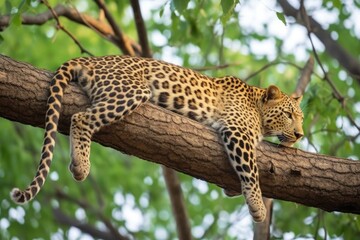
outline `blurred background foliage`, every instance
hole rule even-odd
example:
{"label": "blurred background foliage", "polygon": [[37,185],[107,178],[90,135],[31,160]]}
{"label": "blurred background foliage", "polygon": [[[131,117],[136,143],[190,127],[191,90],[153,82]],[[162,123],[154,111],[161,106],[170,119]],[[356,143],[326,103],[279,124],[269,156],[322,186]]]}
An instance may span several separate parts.
{"label": "blurred background foliage", "polygon": [[[26,126],[0,118],[0,239],[88,239],[97,238],[96,232],[116,232],[128,237],[138,239],[173,239],[177,236],[169,199],[159,166],[115,151],[93,143],[91,152],[92,166],[90,178],[81,183],[74,182],[67,169],[69,158],[68,136],[59,136],[50,176],[42,191],[35,200],[24,206],[14,205],[9,198],[9,193],[14,186],[25,187],[32,177],[37,165],[44,130]],[[214,76],[234,75],[247,80],[250,84],[264,87],[275,84],[290,94],[295,88],[300,71],[312,52],[305,28],[297,24],[293,18],[285,17],[277,2],[273,1],[165,0],[161,1],[141,0],[140,4],[146,24],[148,36],[154,57],[198,70],[208,69],[204,73]],[[360,126],[360,109],[359,82],[349,75],[339,63],[326,53],[323,44],[313,36],[315,47],[323,64],[335,86],[345,99],[346,108],[334,98],[333,91],[324,79],[318,63],[303,100],[305,138],[298,144],[299,148],[309,151],[358,160],[360,155],[359,129],[350,122],[351,117]],[[81,55],[79,48],[65,33],[57,29],[55,20],[51,20],[41,26],[21,24],[21,14],[37,14],[47,11],[47,7],[34,0],[7,0],[0,3],[0,15],[11,15],[11,24],[0,33],[0,53],[35,66],[53,71],[64,61]],[[252,239],[252,224],[242,198],[227,198],[217,186],[180,174],[182,185],[193,233],[194,239]],[[275,201],[271,239],[353,239],[360,234],[360,218],[354,214],[328,213],[289,202]],[[313,1],[307,0],[304,5],[309,13],[354,57],[359,60],[360,50],[359,1],[319,0]],[[120,50],[110,42],[105,40],[90,29],[61,17],[60,21],[81,43],[93,55],[121,54]],[[106,0],[106,4],[124,34],[137,40],[136,29],[129,1],[114,1]],[[63,1],[48,0],[52,8],[60,3],[97,18],[99,12],[95,2],[88,0]],[[298,7],[300,2],[292,0],[293,6]],[[90,234],[85,230],[94,230],[95,234]],[[265,70],[256,72],[265,66]]]}

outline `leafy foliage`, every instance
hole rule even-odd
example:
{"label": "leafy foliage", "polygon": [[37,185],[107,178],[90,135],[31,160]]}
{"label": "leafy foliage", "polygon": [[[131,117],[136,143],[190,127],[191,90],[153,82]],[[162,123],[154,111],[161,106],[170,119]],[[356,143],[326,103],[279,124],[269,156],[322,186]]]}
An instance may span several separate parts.
{"label": "leafy foliage", "polygon": [[285,26],[286,24],[286,20],[284,14],[280,12],[276,12],[276,15],[278,19],[284,23]]}
{"label": "leafy foliage", "polygon": [[[13,186],[24,186],[29,182],[36,167],[42,140],[43,130],[0,119],[0,205],[0,239],[77,239],[86,236],[85,232],[80,232],[71,226],[61,223],[62,216],[59,211],[72,219],[102,231],[108,231],[108,224],[123,235],[131,235],[138,239],[176,239],[176,228],[172,218],[170,205],[161,171],[158,166],[95,144],[91,147],[92,170],[90,179],[82,183],[74,182],[67,169],[69,154],[67,137],[59,136],[51,175],[43,190],[33,202],[24,206],[16,206],[9,199],[9,192]],[[228,68],[216,68],[204,71],[211,76],[233,75],[245,78],[265,66],[269,67],[249,79],[249,83],[263,87],[275,83],[290,94],[295,87],[300,69],[312,51],[305,33],[290,19],[286,18],[277,4],[252,1],[221,0],[215,1],[173,0],[169,2],[156,3],[140,2],[145,16],[150,43],[155,57],[193,68],[228,64]],[[322,77],[323,73],[317,67],[304,97],[305,125],[306,138],[298,145],[303,149],[340,157],[358,159],[360,155],[359,130],[350,122],[350,117],[360,126],[360,109],[359,84],[330,56],[325,53],[322,45],[317,43],[320,59],[325,66],[336,88],[346,99],[344,108],[333,96],[333,91]],[[48,9],[37,1],[14,0],[0,3],[0,15],[11,14],[10,26],[0,34],[0,53],[36,66],[53,70],[65,60],[81,55],[79,49],[67,35],[57,29],[53,19],[42,26],[21,26],[21,14],[40,14]],[[180,174],[194,237],[200,239],[242,239],[250,237],[251,221],[243,207],[243,198],[226,199],[219,188]],[[350,214],[328,213],[287,202],[275,201],[272,238],[324,238],[351,239],[360,235],[360,217]],[[324,16],[336,16],[330,21],[321,23],[343,47],[355,57],[360,52],[359,29],[354,21],[355,10],[359,11],[359,3],[352,4],[330,1],[305,1],[309,14],[317,14],[321,11]],[[89,50],[95,55],[119,54],[121,50],[84,26],[72,22],[64,18],[60,18],[63,25]],[[130,5],[123,1],[105,1],[124,33],[136,39],[136,29],[130,13]],[[68,1],[67,6],[74,6],[90,15],[97,16],[98,10],[91,0]],[[49,5],[54,6],[61,1],[51,0]]]}

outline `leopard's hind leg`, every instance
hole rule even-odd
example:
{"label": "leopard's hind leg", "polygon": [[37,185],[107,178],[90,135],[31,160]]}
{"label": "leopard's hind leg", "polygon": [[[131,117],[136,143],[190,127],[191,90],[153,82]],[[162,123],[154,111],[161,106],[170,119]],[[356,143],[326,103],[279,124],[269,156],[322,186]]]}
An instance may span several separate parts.
{"label": "leopard's hind leg", "polygon": [[114,87],[102,97],[96,96],[91,96],[95,103],[84,112],[80,112],[73,115],[71,120],[70,135],[71,161],[69,168],[73,175],[74,179],[81,181],[86,178],[90,171],[90,159],[89,161],[91,138],[95,132],[99,131],[101,127],[105,126],[120,120],[125,116],[129,114],[133,111],[141,104],[147,101],[150,97],[150,90],[146,84],[141,86],[137,86],[133,89],[128,87]]}

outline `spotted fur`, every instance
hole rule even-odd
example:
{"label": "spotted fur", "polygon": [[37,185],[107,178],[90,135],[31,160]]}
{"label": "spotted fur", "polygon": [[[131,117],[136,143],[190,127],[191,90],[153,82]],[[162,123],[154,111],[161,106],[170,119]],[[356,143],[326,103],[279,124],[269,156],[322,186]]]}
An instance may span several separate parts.
{"label": "spotted fur", "polygon": [[86,111],[77,113],[72,116],[70,131],[71,153],[71,162],[69,168],[76,180],[81,181],[85,179],[90,171],[90,163],[89,159],[91,139],[92,135],[104,126],[120,120],[134,110],[143,103],[148,101],[213,127],[218,130],[231,163],[241,181],[242,190],[254,221],[263,221],[266,215],[259,184],[259,172],[255,159],[255,148],[263,136],[278,136],[284,145],[291,145],[303,136],[302,123],[303,114],[299,106],[301,98],[289,97],[274,86],[263,89],[251,86],[234,77],[211,78],[191,70],[157,60],[124,56],[106,56],[104,57],[85,57],[74,59],[64,63],[56,72],[51,82],[50,93],[46,115],[45,135],[40,163],[35,177],[27,189],[23,191],[16,188],[12,190],[11,197],[17,203],[26,203],[35,197],[42,187],[49,172],[54,147],[64,88],[71,82],[75,82],[83,89],[90,99],[92,105]]}

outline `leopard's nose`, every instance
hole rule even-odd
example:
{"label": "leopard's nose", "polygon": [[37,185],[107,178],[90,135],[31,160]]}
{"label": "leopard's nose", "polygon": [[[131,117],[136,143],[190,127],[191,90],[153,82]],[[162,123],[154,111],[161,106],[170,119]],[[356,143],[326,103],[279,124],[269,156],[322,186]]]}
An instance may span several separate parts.
{"label": "leopard's nose", "polygon": [[303,137],[305,135],[301,132],[299,132],[295,131],[294,134],[297,139],[299,139]]}

